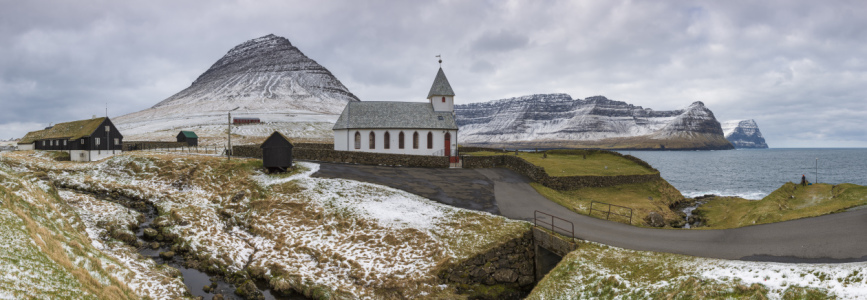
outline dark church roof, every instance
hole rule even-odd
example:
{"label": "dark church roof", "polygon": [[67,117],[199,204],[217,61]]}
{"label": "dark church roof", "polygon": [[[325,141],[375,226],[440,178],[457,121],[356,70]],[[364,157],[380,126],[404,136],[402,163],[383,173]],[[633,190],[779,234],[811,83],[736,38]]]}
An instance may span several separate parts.
{"label": "dark church roof", "polygon": [[349,102],[333,127],[334,130],[345,129],[441,129],[458,130],[452,111],[434,111],[431,103],[408,102],[366,101],[364,102]]}
{"label": "dark church roof", "polygon": [[427,97],[428,99],[433,96],[456,96],[450,85],[441,67],[438,71],[429,93]]}

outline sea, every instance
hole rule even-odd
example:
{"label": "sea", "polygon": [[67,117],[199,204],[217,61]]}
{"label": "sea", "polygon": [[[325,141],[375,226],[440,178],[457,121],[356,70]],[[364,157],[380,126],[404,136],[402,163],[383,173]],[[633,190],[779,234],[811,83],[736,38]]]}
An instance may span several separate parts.
{"label": "sea", "polygon": [[726,196],[736,196],[753,200],[760,200],[787,182],[799,183],[802,175],[806,175],[808,181],[833,184],[848,183],[867,185],[867,148],[825,148],[809,149],[787,148],[773,148],[771,149],[748,149],[709,151],[619,151],[639,158],[647,162],[660,171],[662,177],[688,197],[692,197],[710,194]]}

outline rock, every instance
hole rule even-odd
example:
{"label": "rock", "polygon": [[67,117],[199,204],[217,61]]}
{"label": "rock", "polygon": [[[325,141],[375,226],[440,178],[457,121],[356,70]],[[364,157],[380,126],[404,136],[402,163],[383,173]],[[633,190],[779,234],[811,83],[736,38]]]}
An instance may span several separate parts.
{"label": "rock", "polygon": [[242,191],[234,195],[231,200],[234,203],[236,203],[243,199],[245,195],[245,193],[246,192]]}
{"label": "rock", "polygon": [[157,236],[158,235],[158,231],[152,228],[145,228],[143,231],[144,236],[151,239]]}
{"label": "rock", "polygon": [[224,296],[221,294],[215,294],[213,298],[211,299],[214,300],[224,300]]}
{"label": "rock", "polygon": [[207,285],[204,285],[206,286],[202,286],[204,287],[202,288],[204,292],[209,293],[210,293],[212,289],[211,290],[211,286]]}
{"label": "rock", "polygon": [[518,279],[518,284],[521,286],[525,286],[532,285],[535,281],[535,280],[534,276],[530,275],[523,275],[525,276],[520,276]]}
{"label": "rock", "polygon": [[514,270],[510,269],[498,269],[493,275],[492,277],[497,281],[503,283],[510,283],[514,282],[518,279],[518,275]]}
{"label": "rock", "polygon": [[663,217],[663,216],[656,212],[650,212],[646,218],[645,217],[645,221],[651,226],[656,227],[661,227],[665,226],[665,221]]}
{"label": "rock", "polygon": [[183,219],[179,219],[181,220],[178,220],[177,224],[180,226],[189,226],[191,223],[188,221]]}
{"label": "rock", "polygon": [[247,280],[236,288],[235,293],[240,296],[244,297],[246,299],[264,299],[263,295],[251,280]]}
{"label": "rock", "polygon": [[162,258],[168,260],[172,259],[172,257],[176,254],[172,251],[167,251],[165,252],[160,252],[159,255]]}
{"label": "rock", "polygon": [[517,269],[520,274],[526,276],[532,276],[534,273],[534,269],[533,265],[528,262],[522,262],[518,264]]}
{"label": "rock", "polygon": [[160,247],[160,243],[158,242],[153,242],[149,244],[152,249],[158,249]]}

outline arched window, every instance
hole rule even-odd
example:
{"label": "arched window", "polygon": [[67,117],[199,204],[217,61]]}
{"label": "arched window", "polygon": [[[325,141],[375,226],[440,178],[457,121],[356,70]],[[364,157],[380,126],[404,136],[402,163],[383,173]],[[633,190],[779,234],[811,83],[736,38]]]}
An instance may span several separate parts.
{"label": "arched window", "polygon": [[433,136],[432,132],[429,132],[427,135],[427,147],[428,149],[432,149],[433,147]]}
{"label": "arched window", "polygon": [[444,97],[442,97],[442,102],[445,103],[446,102],[446,98]]}
{"label": "arched window", "polygon": [[375,134],[372,130],[369,135],[369,149],[375,149]]}
{"label": "arched window", "polygon": [[360,132],[356,131],[354,139],[355,144],[354,142],[355,149],[360,149],[361,147],[361,137]]}
{"label": "arched window", "polygon": [[404,149],[404,133],[401,131],[399,134],[398,144],[399,149]]}
{"label": "arched window", "polygon": [[414,132],[413,137],[413,149],[418,149],[419,147],[419,136],[418,132]]}
{"label": "arched window", "polygon": [[384,149],[390,149],[390,133],[386,131],[384,134]]}

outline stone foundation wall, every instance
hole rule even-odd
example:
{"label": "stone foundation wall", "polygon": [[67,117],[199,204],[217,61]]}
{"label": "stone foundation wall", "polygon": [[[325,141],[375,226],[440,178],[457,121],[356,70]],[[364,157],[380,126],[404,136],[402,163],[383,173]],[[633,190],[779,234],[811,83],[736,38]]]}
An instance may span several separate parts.
{"label": "stone foundation wall", "polygon": [[[391,166],[417,167],[436,168],[448,168],[449,164],[448,157],[442,156],[433,156],[411,155],[391,154],[345,151],[337,151],[332,149],[328,149],[324,146],[315,146],[312,148],[304,148],[301,146],[294,146],[292,155],[294,159],[327,162],[350,163],[370,165]],[[262,151],[259,145],[233,146],[233,153],[235,156],[255,158],[262,158]]]}
{"label": "stone foundation wall", "polygon": [[607,187],[625,184],[648,182],[661,179],[659,172],[649,166],[649,164],[631,156],[622,156],[627,159],[633,158],[642,165],[656,171],[654,174],[638,175],[596,176],[572,176],[556,177],[548,175],[546,171],[541,167],[534,165],[519,157],[514,155],[505,154],[497,156],[463,156],[463,168],[488,168],[501,167],[510,169],[518,173],[529,177],[532,181],[537,182],[549,188],[564,191],[587,187]]}
{"label": "stone foundation wall", "polygon": [[189,147],[186,142],[175,142],[153,141],[123,141],[122,146],[123,151],[145,150],[149,149],[160,148],[172,148]]}
{"label": "stone foundation wall", "polygon": [[479,254],[451,267],[441,273],[440,277],[444,282],[457,284],[461,288],[468,288],[474,285],[503,285],[521,291],[527,291],[533,287],[535,283],[534,245],[532,231],[528,231],[520,237],[506,242],[484,253]]}

